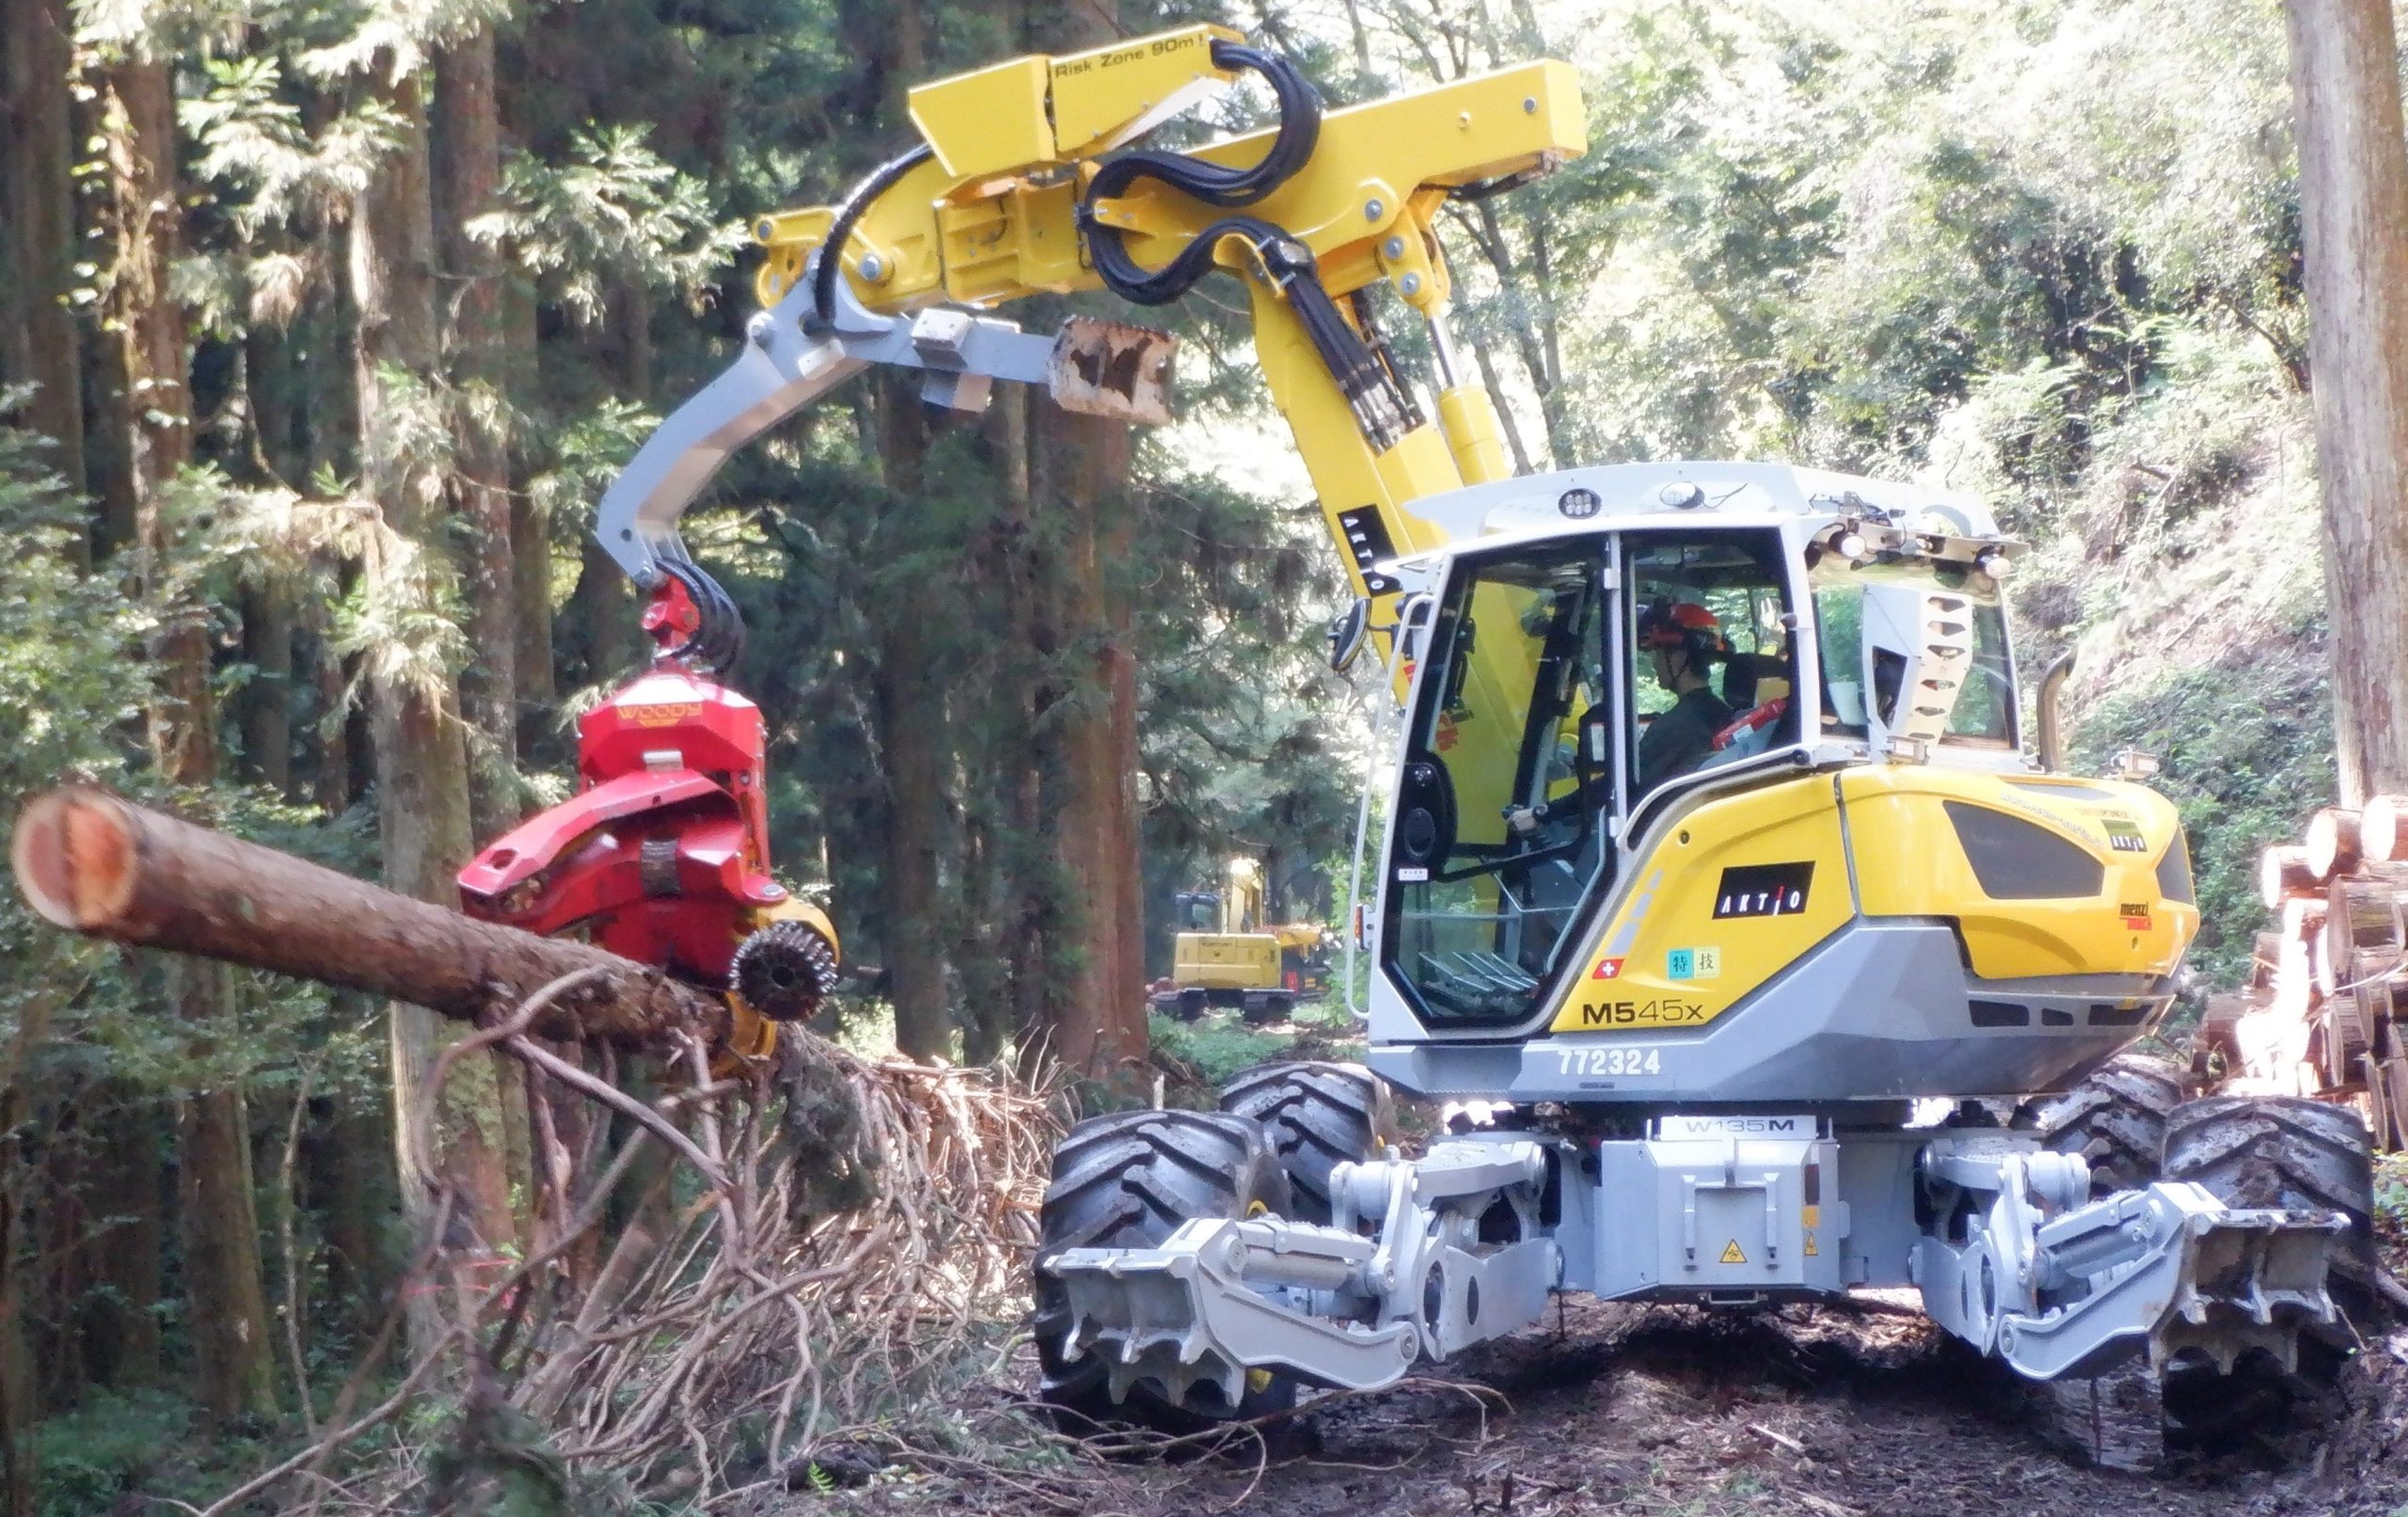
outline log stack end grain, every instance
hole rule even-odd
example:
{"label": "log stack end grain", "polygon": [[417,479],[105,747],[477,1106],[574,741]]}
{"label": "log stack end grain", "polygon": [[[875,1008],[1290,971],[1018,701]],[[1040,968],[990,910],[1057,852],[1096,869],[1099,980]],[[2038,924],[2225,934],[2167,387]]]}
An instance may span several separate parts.
{"label": "log stack end grain", "polygon": [[2379,795],[2369,800],[2360,814],[2359,829],[2362,858],[2368,862],[2392,862],[2408,861],[2408,797]]}
{"label": "log stack end grain", "polygon": [[2361,861],[2360,813],[2336,808],[2322,808],[2312,816],[2302,846],[2308,874],[2319,883],[2330,883],[2336,877],[2353,873]]}
{"label": "log stack end grain", "polygon": [[2269,910],[2279,911],[2287,901],[2317,893],[2321,883],[2309,865],[2305,847],[2294,845],[2279,845],[2267,847],[2260,856],[2259,892],[2262,902]]}
{"label": "log stack end grain", "polygon": [[2303,844],[2269,846],[2260,857],[2260,894],[2278,925],[2257,940],[2251,978],[2241,1013],[2201,1030],[2194,1062],[2204,1069],[2220,1054],[2230,1090],[2312,1097],[2352,1105],[2361,1113],[2381,1149],[2408,1146],[2408,1019],[2395,1015],[2395,991],[2408,964],[2408,798],[2378,796],[2359,812],[2326,807],[2311,816]]}

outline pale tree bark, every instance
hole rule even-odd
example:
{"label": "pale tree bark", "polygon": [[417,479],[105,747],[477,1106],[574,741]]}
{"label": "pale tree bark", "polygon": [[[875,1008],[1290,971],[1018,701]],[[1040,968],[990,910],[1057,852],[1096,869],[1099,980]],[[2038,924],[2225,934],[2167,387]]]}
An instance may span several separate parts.
{"label": "pale tree bark", "polygon": [[0,238],[8,256],[0,270],[6,317],[0,317],[0,374],[9,382],[31,381],[40,387],[24,415],[24,424],[57,443],[49,461],[76,491],[87,488],[80,338],[68,301],[79,251],[71,166],[75,161],[70,103],[73,26],[68,0],[10,0],[0,11],[0,51],[5,51],[5,128],[0,133]]}
{"label": "pale tree bark", "polygon": [[493,253],[467,235],[468,222],[495,208],[500,165],[492,30],[489,24],[443,52],[438,60],[432,139],[435,198],[444,272],[444,337],[457,404],[454,417],[455,466],[450,483],[451,507],[466,529],[469,660],[461,676],[463,708],[472,734],[469,771],[472,821],[478,837],[495,837],[520,819],[516,791],[517,659],[513,529],[507,454],[496,421],[479,421],[472,402],[481,397],[498,398],[504,383],[502,270]]}
{"label": "pale tree bark", "polygon": [[2408,680],[2400,667],[2401,628],[2408,627],[2408,138],[2404,138],[2396,35],[2389,0],[2287,0],[2291,85],[2296,111],[2313,397],[2323,503],[2339,781],[2344,804],[2408,786]]}
{"label": "pale tree bark", "polygon": [[[404,453],[403,410],[427,404],[441,367],[435,288],[436,255],[426,122],[420,78],[410,75],[386,87],[386,102],[403,125],[403,140],[356,208],[350,226],[349,272],[357,321],[356,363],[363,471],[389,529],[420,554],[444,556],[445,480],[440,462]],[[467,755],[457,691],[451,675],[420,664],[415,672],[379,677],[371,695],[385,878],[398,891],[427,902],[457,906],[456,873],[472,852]],[[395,1145],[404,1213],[415,1235],[431,1221],[436,1186],[448,1183],[456,1196],[453,1243],[497,1249],[514,1240],[497,1067],[490,1057],[472,1058],[446,1082],[433,1134],[417,1131],[422,1089],[446,1032],[423,1007],[395,1002],[389,1019]],[[410,1319],[413,1348],[430,1352],[443,1329],[430,1299]],[[438,1174],[421,1168],[421,1154],[431,1154]]]}
{"label": "pale tree bark", "polygon": [[[136,529],[138,574],[152,593],[162,593],[167,560],[177,547],[165,493],[192,454],[185,324],[166,287],[181,229],[172,78],[166,63],[122,58],[102,71],[102,123],[113,249],[104,296],[122,392],[113,397],[112,419],[124,441]],[[179,1181],[186,1306],[194,1335],[198,1399],[214,1419],[275,1414],[277,1398],[248,1157],[246,1106],[240,1083],[229,1081],[185,1095],[178,1113]],[[150,648],[162,680],[148,720],[150,745],[161,777],[175,786],[203,793],[215,782],[214,726],[205,612],[196,605],[167,607]],[[224,969],[176,959],[164,967],[168,997],[198,1059],[209,1059],[233,1003]]]}

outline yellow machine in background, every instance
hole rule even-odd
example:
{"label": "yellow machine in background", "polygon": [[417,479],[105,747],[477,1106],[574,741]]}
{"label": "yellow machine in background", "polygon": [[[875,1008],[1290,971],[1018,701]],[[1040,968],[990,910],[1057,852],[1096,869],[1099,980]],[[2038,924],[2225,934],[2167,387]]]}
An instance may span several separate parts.
{"label": "yellow machine in background", "polygon": [[1228,861],[1223,891],[1182,892],[1175,897],[1181,926],[1175,939],[1173,970],[1167,984],[1158,985],[1152,1002],[1191,1021],[1212,1006],[1240,1008],[1249,1023],[1283,1020],[1298,1003],[1321,999],[1327,992],[1327,930],[1316,923],[1264,924],[1265,890],[1259,864],[1241,856]]}

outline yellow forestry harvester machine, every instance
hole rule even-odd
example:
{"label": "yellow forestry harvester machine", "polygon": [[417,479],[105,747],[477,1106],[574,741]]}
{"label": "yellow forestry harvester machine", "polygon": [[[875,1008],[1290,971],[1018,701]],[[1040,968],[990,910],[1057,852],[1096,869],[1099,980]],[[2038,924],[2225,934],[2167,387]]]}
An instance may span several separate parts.
{"label": "yellow forestry harvester machine", "polygon": [[[1043,385],[1059,403],[1139,419],[1162,416],[1168,340],[1091,320],[1038,336],[983,312],[1023,294],[1096,291],[1162,306],[1217,272],[1247,293],[1260,368],[1304,456],[1358,601],[1332,636],[1344,659],[1369,650],[1401,705],[1374,890],[1359,905],[1370,967],[1366,1065],[1285,1064],[1239,1076],[1215,1112],[1133,1112],[1081,1123],[1058,1150],[1033,1278],[1045,1396],[1066,1408],[1175,1422],[1256,1412],[1309,1386],[1369,1387],[1540,1319],[1556,1292],[1737,1307],[1908,1289],[1944,1329],[2033,1379],[2094,1375],[2132,1357],[2227,1370],[2246,1352],[2292,1363],[2303,1330],[2335,1323],[2329,1272],[2363,1256],[2370,1192],[2364,1135],[2341,1114],[2277,1099],[2180,1100],[2162,1069],[2123,1052],[2165,1019],[2199,914],[2174,808],[2131,779],[2074,777],[2028,750],[2002,590],[2019,552],[1982,505],[1919,485],[1766,462],[1610,463],[1512,478],[1486,392],[1465,377],[1447,326],[1450,280],[1434,226],[1447,204],[1507,192],[1584,150],[1583,112],[1572,69],[1547,60],[1331,110],[1288,60],[1203,25],[1066,56],[1023,56],[911,91],[919,142],[838,205],[766,217],[760,310],[733,366],[665,422],[602,503],[604,544],[642,585],[705,580],[676,538],[678,516],[727,453],[868,364],[917,368],[929,402],[975,409],[996,378]],[[1150,130],[1252,75],[1276,99],[1277,126],[1180,152],[1136,146]],[[1406,1158],[1386,1145],[1390,1092],[1474,1102],[1494,1114]],[[1380,324],[1420,323],[1435,363],[1424,388]],[[2243,1172],[2285,1178],[2248,1195],[2226,1182]],[[2030,1121],[1994,1122],[2000,1100],[2023,1101]]]}
{"label": "yellow forestry harvester machine", "polygon": [[1248,1023],[1284,1020],[1299,1003],[1323,999],[1328,988],[1327,929],[1316,923],[1266,924],[1262,867],[1251,857],[1229,860],[1221,890],[1177,893],[1180,929],[1175,935],[1172,974],[1155,988],[1150,1002],[1184,1020],[1196,1020],[1211,1007],[1237,1007]]}

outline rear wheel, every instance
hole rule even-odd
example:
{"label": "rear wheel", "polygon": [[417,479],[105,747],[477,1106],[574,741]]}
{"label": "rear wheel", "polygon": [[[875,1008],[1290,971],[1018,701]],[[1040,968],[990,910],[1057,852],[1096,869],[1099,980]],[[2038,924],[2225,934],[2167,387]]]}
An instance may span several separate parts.
{"label": "rear wheel", "polygon": [[1394,1132],[1394,1103],[1386,1084],[1360,1065],[1289,1061],[1262,1066],[1236,1074],[1221,1091],[1221,1111],[1237,1114],[1261,1124],[1291,1187],[1294,1220],[1322,1224],[1331,1221],[1330,1173],[1337,1164],[1373,1158]]}
{"label": "rear wheel", "polygon": [[[2347,1313],[2361,1317],[2370,1304],[2372,1178],[2368,1134],[2350,1109],[2298,1098],[2211,1097],[2181,1104],[2167,1122],[2163,1177],[2198,1183],[2230,1207],[2340,1212],[2348,1218],[2351,1230],[2334,1250],[2333,1293]],[[2302,1335],[2297,1373],[2286,1373],[2270,1356],[2251,1355],[2227,1377],[2201,1367],[2167,1372],[2165,1400],[2169,1444],[2217,1450],[2279,1442],[2295,1429],[2326,1420],[2334,1410],[2331,1388],[2352,1334],[2344,1324]]]}
{"label": "rear wheel", "polygon": [[2174,1114],[2165,1132],[2165,1177],[2196,1181],[2231,1207],[2337,1211],[2350,1219],[2350,1233],[2335,1251],[2342,1274],[2363,1284],[2373,1267],[2371,1219],[2374,1201],[2369,1137],[2355,1113],[2345,1107],[2297,1098],[2210,1097],[2183,1104]]}
{"label": "rear wheel", "polygon": [[1232,1407],[1211,1385],[1197,1385],[1184,1404],[1171,1404],[1153,1382],[1140,1382],[1122,1403],[1112,1402],[1104,1365],[1093,1352],[1071,1358],[1065,1353],[1071,1319],[1067,1289],[1049,1274],[1048,1260],[1060,1250],[1080,1247],[1152,1248],[1190,1219],[1290,1213],[1289,1181],[1260,1125],[1243,1115],[1171,1110],[1118,1114],[1081,1121],[1057,1148],[1040,1214],[1040,1242],[1033,1272],[1034,1330],[1041,1368],[1040,1398],[1063,1413],[1067,1430],[1075,1432],[1100,1422],[1134,1422],[1173,1431],[1282,1409],[1294,1401],[1295,1383],[1257,1371],[1239,1403]]}
{"label": "rear wheel", "polygon": [[2126,1052],[2115,1056],[2063,1094],[2032,1101],[2015,1114],[2014,1127],[2035,1132],[2051,1150],[2083,1157],[2091,1165],[2093,1195],[2148,1185],[2159,1177],[2164,1149],[2167,1118],[2182,1099],[2182,1070],[2169,1060]]}
{"label": "rear wheel", "polygon": [[1206,991],[1196,987],[1180,990],[1177,998],[1175,1014],[1181,1021],[1192,1022],[1201,1019],[1208,1008],[1208,999]]}

